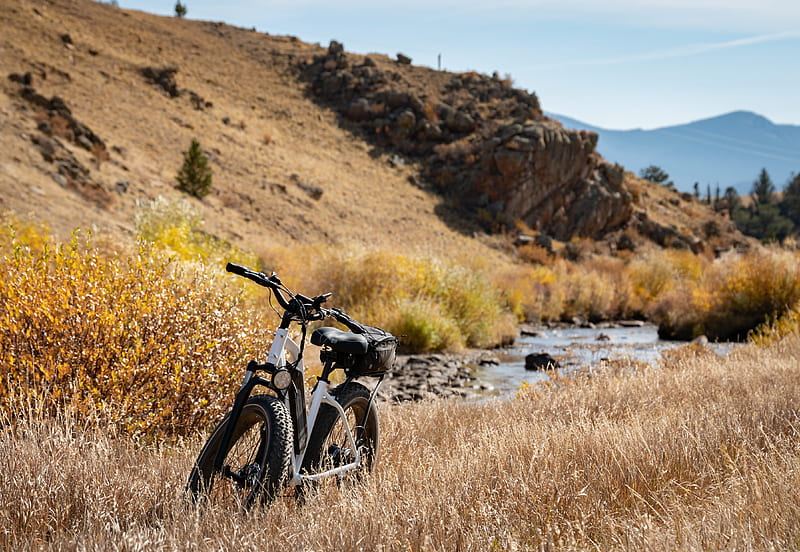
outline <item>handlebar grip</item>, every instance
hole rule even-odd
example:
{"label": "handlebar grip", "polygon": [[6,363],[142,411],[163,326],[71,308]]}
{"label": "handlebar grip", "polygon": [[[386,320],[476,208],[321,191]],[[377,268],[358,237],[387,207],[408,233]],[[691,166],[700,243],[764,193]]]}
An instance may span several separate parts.
{"label": "handlebar grip", "polygon": [[246,276],[248,270],[244,267],[228,262],[226,265],[226,271],[242,276]]}

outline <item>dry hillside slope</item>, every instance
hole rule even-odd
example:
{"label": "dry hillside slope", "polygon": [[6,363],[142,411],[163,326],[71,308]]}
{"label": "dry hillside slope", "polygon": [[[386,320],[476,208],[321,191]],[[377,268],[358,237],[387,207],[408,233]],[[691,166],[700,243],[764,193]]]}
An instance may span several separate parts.
{"label": "dry hillside slope", "polygon": [[[328,54],[329,48],[216,23],[155,16],[88,0],[1,0],[0,31],[0,209],[48,222],[57,234],[65,235],[75,227],[94,227],[123,236],[132,233],[137,201],[160,197],[184,197],[175,187],[175,175],[192,138],[197,138],[210,160],[214,174],[213,193],[201,201],[192,199],[206,221],[208,231],[248,248],[284,241],[319,241],[333,245],[366,245],[437,252],[466,251],[475,255],[498,256],[491,237],[474,238],[473,213],[452,208],[428,183],[443,171],[412,155],[397,158],[397,143],[375,142],[314,94],[304,70]],[[622,185],[630,203],[626,221],[645,221],[696,240],[705,238],[702,227],[715,216],[696,203],[643,183],[627,174]],[[370,57],[380,70],[391,70],[404,85],[429,92],[433,98],[455,75],[400,63],[375,54]],[[738,239],[720,219],[723,248]],[[532,217],[537,211],[526,210],[519,218]],[[624,232],[627,222],[621,221],[616,228]],[[516,193],[517,204],[526,202]]]}

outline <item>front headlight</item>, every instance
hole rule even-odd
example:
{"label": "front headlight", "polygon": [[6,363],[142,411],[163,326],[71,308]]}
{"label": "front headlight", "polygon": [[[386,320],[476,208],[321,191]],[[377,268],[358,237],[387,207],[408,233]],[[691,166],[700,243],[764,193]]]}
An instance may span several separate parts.
{"label": "front headlight", "polygon": [[279,369],[273,374],[272,379],[272,384],[275,388],[279,390],[283,390],[289,387],[292,381],[291,376],[288,370],[284,369]]}

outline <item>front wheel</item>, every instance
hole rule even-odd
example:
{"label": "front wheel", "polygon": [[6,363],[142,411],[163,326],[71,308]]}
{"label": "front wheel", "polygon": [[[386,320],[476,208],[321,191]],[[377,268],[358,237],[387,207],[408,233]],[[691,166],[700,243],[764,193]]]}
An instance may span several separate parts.
{"label": "front wheel", "polygon": [[291,459],[292,445],[292,434],[290,417],[284,405],[276,398],[270,395],[257,395],[248,399],[234,428],[229,447],[224,460],[222,470],[216,470],[214,464],[227,426],[230,420],[230,413],[219,423],[202,449],[190,475],[186,490],[193,501],[203,499],[213,503],[233,502],[244,508],[249,508],[258,500],[265,504],[274,499],[286,480]]}
{"label": "front wheel", "polygon": [[[361,456],[361,467],[354,472],[356,476],[365,471],[370,471],[377,462],[379,443],[379,428],[377,410],[375,404],[369,405],[370,393],[367,388],[357,382],[346,382],[332,390],[331,394],[342,407]],[[344,423],[337,410],[329,405],[322,405],[310,437],[302,468],[307,473],[318,473],[355,462],[355,452],[348,438]]]}

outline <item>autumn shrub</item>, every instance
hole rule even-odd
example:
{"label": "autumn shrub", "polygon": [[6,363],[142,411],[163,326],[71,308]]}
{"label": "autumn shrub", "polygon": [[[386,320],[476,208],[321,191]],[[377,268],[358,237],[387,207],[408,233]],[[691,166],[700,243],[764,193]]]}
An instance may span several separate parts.
{"label": "autumn shrub", "polygon": [[519,266],[498,272],[494,279],[495,283],[501,291],[508,307],[517,317],[519,321],[569,321],[575,318],[596,321],[623,318],[632,314],[631,300],[631,286],[625,263],[621,260],[608,257],[591,257],[580,264],[559,260],[548,266]]}
{"label": "autumn shrub", "polygon": [[800,302],[780,316],[775,318],[767,323],[761,325],[755,330],[751,336],[751,340],[758,345],[765,346],[775,343],[791,336],[800,336]]}
{"label": "autumn shrub", "polygon": [[458,325],[452,318],[443,315],[441,308],[437,303],[431,300],[417,299],[413,299],[400,302],[391,328],[395,334],[403,336],[401,343],[401,350],[412,351],[429,351],[459,348],[463,346],[463,342]]}
{"label": "autumn shrub", "polygon": [[507,307],[516,317],[519,322],[530,321],[548,321],[560,319],[564,306],[564,290],[560,283],[565,272],[565,263],[559,262],[551,266],[517,265],[510,266],[495,272],[492,281],[501,294]]}
{"label": "autumn shrub", "polygon": [[526,244],[517,248],[517,253],[519,257],[527,262],[545,265],[551,264],[553,255],[547,248],[534,244]]}
{"label": "autumn shrub", "polygon": [[274,248],[262,253],[265,265],[277,271],[287,286],[307,294],[332,292],[331,304],[344,309],[354,317],[366,323],[382,327],[398,335],[405,335],[404,348],[409,351],[456,350],[466,347],[487,347],[503,342],[516,332],[515,323],[500,293],[482,270],[445,261],[430,255],[413,255],[381,250],[354,249],[346,254],[311,245],[291,248]]}
{"label": "autumn shrub", "polygon": [[561,317],[568,320],[576,317],[594,321],[624,318],[629,315],[630,282],[623,261],[607,257],[592,257],[578,265],[568,264],[561,284],[564,288],[565,301]]}
{"label": "autumn shrub", "polygon": [[0,376],[0,409],[11,412],[22,398],[51,412],[67,407],[83,415],[97,415],[107,424],[127,433],[152,437],[187,433],[203,428],[223,414],[243,363],[268,347],[269,338],[257,322],[256,314],[242,304],[239,294],[219,282],[199,265],[183,266],[150,244],[119,253],[96,247],[90,237],[78,234],[68,243],[60,243],[29,228],[20,232],[13,222],[0,231],[0,363],[5,368]]}
{"label": "autumn shrub", "polygon": [[710,263],[707,259],[684,250],[664,249],[649,252],[639,257],[632,259],[627,268],[631,287],[631,301],[634,307],[640,310],[646,310],[649,306],[658,301],[661,296],[673,290],[695,286]]}
{"label": "autumn shrub", "polygon": [[663,294],[654,304],[651,313],[663,336],[684,339],[703,334],[712,339],[743,339],[752,330],[760,325],[785,314],[800,301],[800,258],[794,253],[777,249],[760,248],[744,254],[731,254],[716,260],[704,269],[699,278],[684,280],[683,285]]}
{"label": "autumn shrub", "polygon": [[223,270],[228,261],[255,267],[259,264],[259,259],[252,253],[245,251],[218,237],[202,230],[204,221],[198,211],[187,200],[173,200],[159,197],[151,201],[138,202],[135,218],[137,236],[139,240],[153,244],[157,248],[165,250],[180,260],[198,262],[209,268]]}
{"label": "autumn shrub", "polygon": [[711,272],[704,288],[704,294],[695,296],[695,303],[704,314],[704,331],[710,337],[744,337],[749,331],[773,318],[782,316],[800,301],[800,257],[793,253],[776,249],[762,249],[740,256],[724,258],[717,263],[718,269]]}

